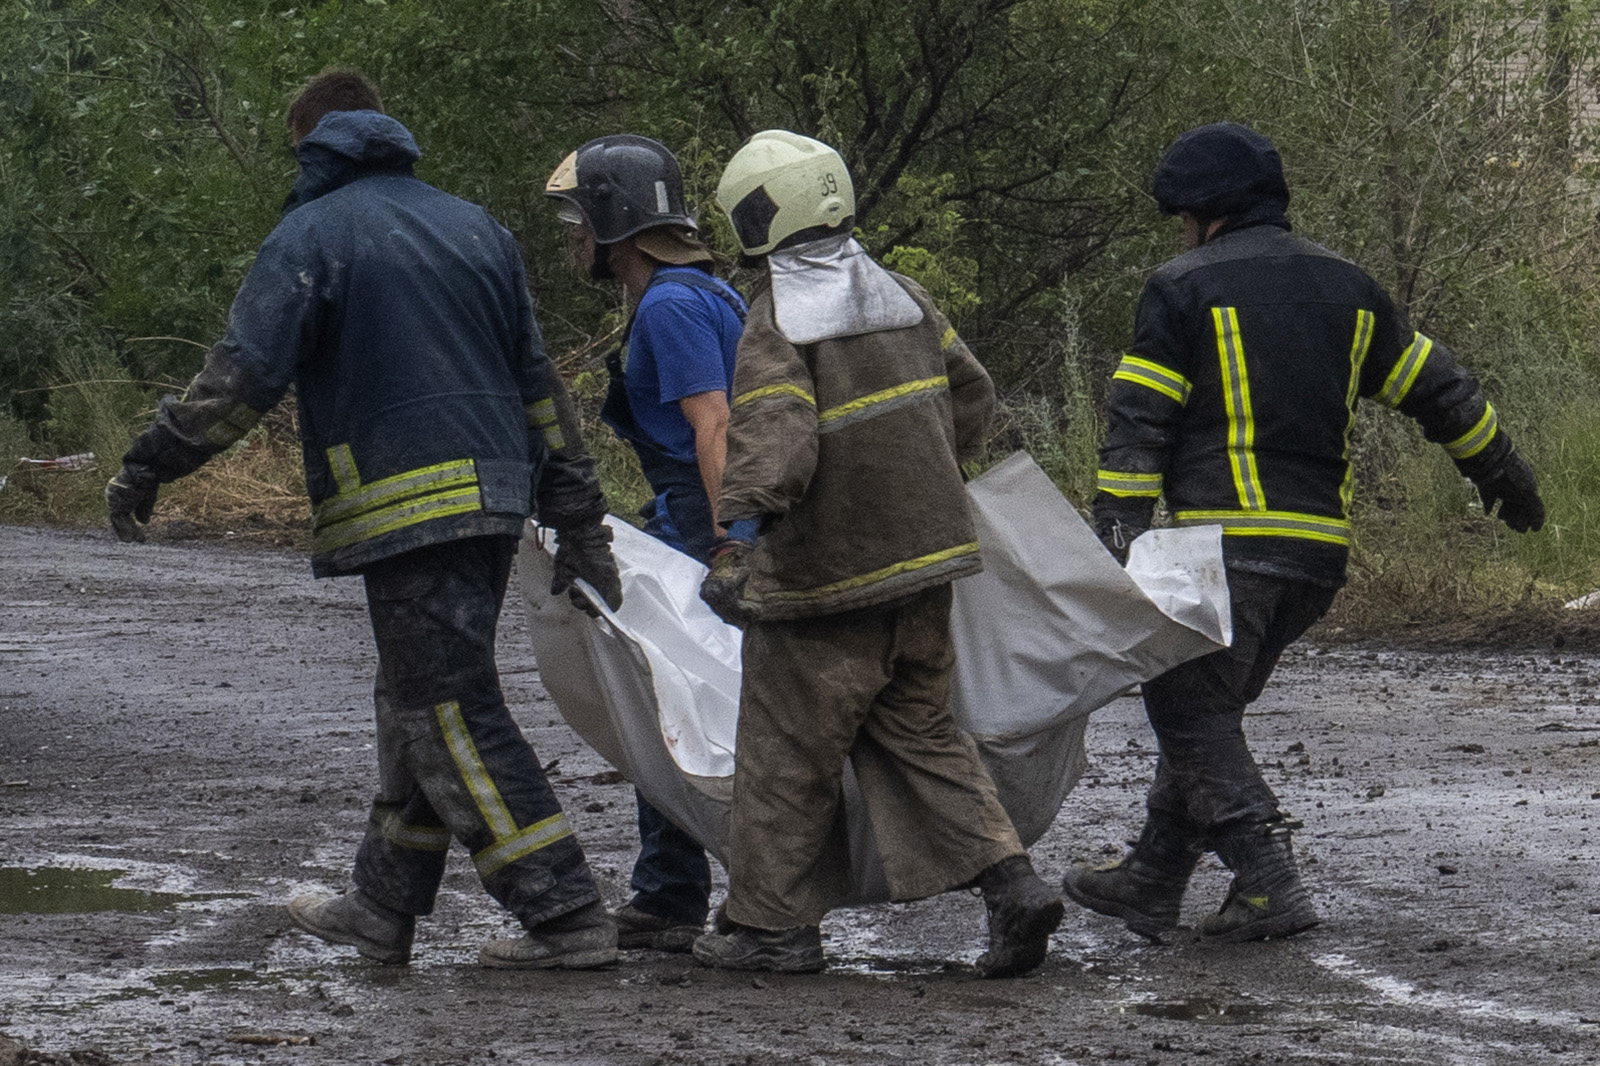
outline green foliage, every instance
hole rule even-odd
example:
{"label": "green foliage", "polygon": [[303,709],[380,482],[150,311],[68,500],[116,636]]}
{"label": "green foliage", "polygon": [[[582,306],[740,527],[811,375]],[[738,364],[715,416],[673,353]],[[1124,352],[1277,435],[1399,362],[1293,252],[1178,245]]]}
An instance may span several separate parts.
{"label": "green foliage", "polygon": [[[423,147],[422,178],[489,207],[523,246],[548,343],[592,417],[603,387],[595,359],[623,320],[618,293],[577,276],[563,254],[543,180],[583,140],[624,129],[658,137],[678,152],[705,237],[725,256],[737,251],[727,220],[710,202],[725,160],[752,131],[784,126],[837,145],[856,179],[858,235],[873,253],[927,286],[1001,384],[1003,415],[995,449],[1026,445],[1080,504],[1091,498],[1100,405],[1145,276],[1175,250],[1175,225],[1156,214],[1145,191],[1160,150],[1183,128],[1224,118],[1252,123],[1275,138],[1287,163],[1296,229],[1359,261],[1391,288],[1417,324],[1478,372],[1513,436],[1538,463],[1551,499],[1551,531],[1535,538],[1505,536],[1475,513],[1472,493],[1406,421],[1371,410],[1358,421],[1358,581],[1398,612],[1420,599],[1465,603],[1484,589],[1574,591],[1598,582],[1594,420],[1576,400],[1600,389],[1594,129],[1570,118],[1600,54],[1600,4],[1503,0],[1195,0],[875,0],[321,0],[294,7],[253,0],[11,0],[0,8],[0,400],[0,446],[57,455],[87,447],[113,457],[162,391],[182,386],[224,324],[228,305],[296,172],[282,124],[286,103],[309,76],[334,65],[366,71]],[[630,453],[596,422],[588,428],[616,511],[629,512],[648,495]],[[0,494],[0,514],[66,514],[60,482],[36,478]],[[279,467],[256,459],[239,488]],[[80,503],[97,514],[98,479]]]}

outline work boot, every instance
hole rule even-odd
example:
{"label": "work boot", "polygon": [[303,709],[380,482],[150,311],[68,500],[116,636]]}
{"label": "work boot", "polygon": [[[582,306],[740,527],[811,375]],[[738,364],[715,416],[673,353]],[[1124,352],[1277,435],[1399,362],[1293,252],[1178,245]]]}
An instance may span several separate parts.
{"label": "work boot", "polygon": [[1220,912],[1201,921],[1198,929],[1205,937],[1231,942],[1287,937],[1317,925],[1321,921],[1299,876],[1291,845],[1291,830],[1300,824],[1279,819],[1263,823],[1250,823],[1227,830],[1218,841],[1217,853],[1234,875]]}
{"label": "work boot", "polygon": [[734,923],[724,918],[717,923],[718,931],[702,935],[693,942],[694,958],[705,966],[722,969],[770,971],[789,973],[812,973],[821,971],[825,965],[820,939],[820,931],[818,926],[801,926],[780,930],[766,930]]}
{"label": "work boot", "polygon": [[1047,955],[1050,935],[1059,925],[1064,915],[1064,903],[1035,872],[1026,854],[1005,859],[981,872],[976,880],[988,911],[989,947],[975,963],[978,973],[984,978],[1004,978],[1027,973],[1042,963]]}
{"label": "work boot", "polygon": [[309,894],[296,897],[287,904],[288,915],[299,928],[329,943],[354,946],[362,956],[383,964],[402,965],[409,961],[414,937],[415,918],[383,906],[356,887],[342,895],[330,897]]}
{"label": "work boot", "polygon": [[618,949],[645,949],[676,953],[687,953],[691,951],[695,940],[704,932],[704,923],[687,923],[651,914],[640,909],[630,902],[613,913],[618,929]]}
{"label": "work boot", "polygon": [[479,950],[479,962],[486,967],[501,969],[587,969],[608,966],[617,961],[617,923],[598,900],[540,924],[520,937],[492,939]]}
{"label": "work boot", "polygon": [[1151,812],[1133,849],[1117,863],[1097,868],[1079,867],[1068,870],[1062,882],[1063,893],[1081,906],[1101,914],[1122,919],[1129,930],[1159,942],[1161,934],[1177,927],[1183,895],[1201,854],[1197,836],[1172,817]]}

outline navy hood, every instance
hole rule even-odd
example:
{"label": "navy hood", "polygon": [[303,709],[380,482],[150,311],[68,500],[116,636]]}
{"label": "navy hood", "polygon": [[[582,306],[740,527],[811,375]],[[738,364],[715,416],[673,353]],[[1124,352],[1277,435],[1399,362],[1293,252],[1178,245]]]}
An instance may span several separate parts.
{"label": "navy hood", "polygon": [[300,174],[283,208],[285,213],[367,174],[383,172],[409,174],[421,154],[410,132],[398,121],[375,110],[329,111],[295,150],[300,163]]}

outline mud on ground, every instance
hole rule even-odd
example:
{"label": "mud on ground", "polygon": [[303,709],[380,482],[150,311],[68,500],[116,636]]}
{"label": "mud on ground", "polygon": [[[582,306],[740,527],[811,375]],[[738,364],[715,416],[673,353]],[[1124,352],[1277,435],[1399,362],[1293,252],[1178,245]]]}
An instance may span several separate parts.
{"label": "mud on ground", "polygon": [[[281,905],[300,890],[344,886],[373,781],[370,682],[374,661],[358,582],[312,582],[303,556],[217,544],[119,546],[107,537],[0,526],[0,1034],[0,1062],[406,1064],[500,1061],[552,1063],[1256,1063],[1600,1063],[1600,660],[1524,627],[1522,647],[1408,650],[1387,644],[1294,648],[1249,720],[1254,747],[1287,806],[1307,824],[1296,840],[1325,925],[1291,941],[1235,946],[1199,943],[1188,930],[1155,947],[1111,921],[1071,907],[1045,967],[1028,979],[983,983],[969,969],[982,943],[983,907],[971,895],[837,913],[823,927],[832,968],[815,977],[745,976],[700,970],[684,957],[636,952],[610,972],[535,974],[489,972],[474,963],[478,944],[508,927],[458,852],[410,968],[380,968],[290,929]],[[636,843],[631,790],[565,726],[540,685],[516,607],[505,615],[500,655],[508,697],[574,819],[610,902],[622,902]],[[1042,872],[1116,856],[1137,828],[1155,746],[1137,703],[1125,698],[1095,716],[1089,734],[1091,769],[1033,855]],[[1184,907],[1189,925],[1220,901],[1227,876],[1207,859]]]}

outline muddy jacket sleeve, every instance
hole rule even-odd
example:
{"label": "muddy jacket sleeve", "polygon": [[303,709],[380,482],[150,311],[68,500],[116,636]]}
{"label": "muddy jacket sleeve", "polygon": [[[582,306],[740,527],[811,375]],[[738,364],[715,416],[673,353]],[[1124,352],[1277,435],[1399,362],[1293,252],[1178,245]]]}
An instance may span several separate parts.
{"label": "muddy jacket sleeve", "polygon": [[209,350],[203,367],[180,398],[164,397],[155,420],[124,455],[124,464],[150,470],[164,483],[185,476],[247,434],[286,393],[298,363],[319,328],[333,280],[313,242],[287,241],[278,230],[264,243],[231,308],[226,335]]}
{"label": "muddy jacket sleeve", "polygon": [[1374,338],[1373,355],[1363,368],[1361,394],[1418,421],[1428,441],[1442,445],[1463,475],[1475,479],[1498,467],[1514,450],[1508,435],[1499,427],[1497,415],[1485,397],[1476,379],[1461,366],[1447,347],[1410,328],[1404,316],[1383,296]]}
{"label": "muddy jacket sleeve", "polygon": [[979,456],[987,437],[996,406],[996,396],[993,383],[986,371],[959,336],[942,313],[935,309],[933,313],[945,355],[946,373],[952,398],[958,462],[964,463]]}
{"label": "muddy jacket sleeve", "polygon": [[1108,429],[1100,450],[1093,510],[1096,529],[1103,532],[1119,523],[1136,534],[1149,527],[1178,436],[1180,419],[1192,388],[1187,373],[1189,351],[1183,322],[1165,281],[1157,277],[1146,285],[1137,310],[1134,345],[1115,370],[1107,401]]}
{"label": "muddy jacket sleeve", "polygon": [[817,406],[813,376],[802,351],[788,342],[775,325],[770,291],[756,296],[738,347],[726,463],[717,519],[724,525],[738,520],[785,514],[805,495],[817,465]]}
{"label": "muddy jacket sleeve", "polygon": [[591,457],[584,444],[575,405],[553,361],[547,355],[518,256],[517,281],[522,297],[517,340],[520,379],[527,419],[529,456],[534,470],[533,498],[535,515],[540,524],[562,531],[597,524],[607,513],[605,498]]}

